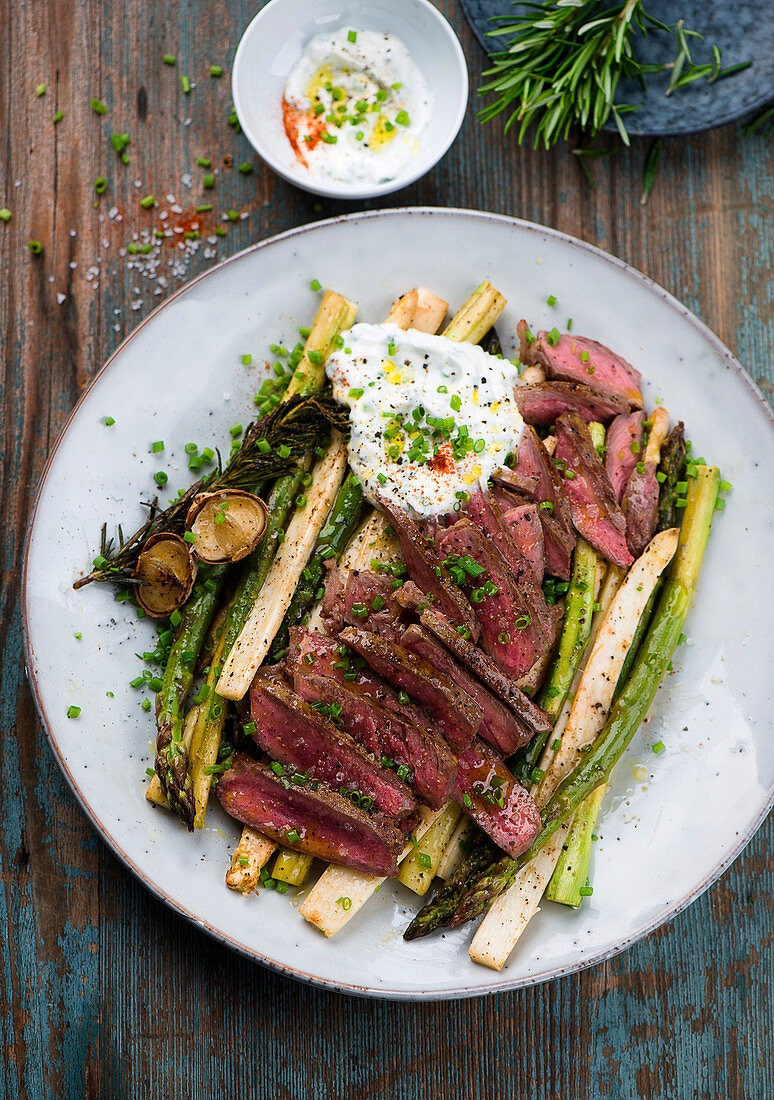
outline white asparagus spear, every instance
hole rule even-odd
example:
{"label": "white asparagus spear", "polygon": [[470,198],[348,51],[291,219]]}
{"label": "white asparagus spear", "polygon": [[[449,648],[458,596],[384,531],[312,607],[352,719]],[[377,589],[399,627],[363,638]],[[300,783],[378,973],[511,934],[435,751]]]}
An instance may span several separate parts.
{"label": "white asparagus spear", "polygon": [[267,863],[277,847],[276,843],[249,826],[244,826],[239,843],[233,853],[231,866],[226,875],[226,886],[247,895],[257,888],[260,878],[260,872]]}
{"label": "white asparagus spear", "polygon": [[[538,788],[535,801],[542,807],[561,781],[577,763],[582,747],[593,742],[603,725],[610,707],[617,680],[640,618],[658,578],[675,553],[679,531],[673,529],[657,534],[630,569],[619,589],[599,630],[578,687],[559,749]],[[500,896],[489,910],[474,936],[469,952],[471,959],[497,970],[502,968],[531,917],[538,911],[540,899],[552,874],[571,823],[570,818],[546,846],[520,871],[511,887]]]}
{"label": "white asparagus spear", "polygon": [[217,687],[218,693],[227,699],[238,700],[244,696],[269,650],[291,600],[313,548],[342,483],[347,466],[347,448],[340,434],[336,433],[336,440],[312,471],[312,482],[308,488],[306,507],[295,511],[286,531],[284,540],[273,562],[257,600],[223,667]]}

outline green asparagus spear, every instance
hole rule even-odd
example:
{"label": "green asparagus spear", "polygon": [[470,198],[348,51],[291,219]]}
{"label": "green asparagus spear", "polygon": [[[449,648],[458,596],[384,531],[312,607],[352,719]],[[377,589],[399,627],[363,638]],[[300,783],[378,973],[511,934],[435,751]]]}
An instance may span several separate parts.
{"label": "green asparagus spear", "polygon": [[425,905],[415,917],[404,933],[404,939],[411,940],[425,936],[448,923],[466,889],[494,860],[497,849],[486,835],[480,832],[474,838],[469,852],[450,879],[437,891],[432,901]]}
{"label": "green asparagus spear", "polygon": [[686,452],[683,421],[680,421],[673,429],[662,447],[659,468],[657,475],[660,483],[657,532],[680,525],[680,515],[676,503],[682,494],[677,491],[677,486],[685,476]]}
{"label": "green asparagus spear", "polygon": [[[579,538],[575,546],[571,583],[566,597],[565,616],[558,650],[549,677],[537,701],[548,715],[552,725],[556,723],[589,638],[593,614],[596,572],[599,558],[596,551],[583,539]],[[512,763],[512,769],[517,778],[526,783],[531,781],[550,731],[538,735],[520,750]]]}
{"label": "green asparagus spear", "polygon": [[155,768],[170,805],[186,824],[189,829],[193,829],[194,807],[192,786],[188,770],[188,755],[183,742],[182,731],[185,701],[192,685],[196,661],[225,585],[226,566],[216,566],[210,570],[206,579],[200,575],[191,597],[184,608],[176,637],[172,645],[156,701],[157,723],[157,746]]}
{"label": "green asparagus spear", "polygon": [[576,908],[580,905],[584,896],[581,891],[587,881],[590,859],[593,834],[601,803],[607,788],[604,784],[594,790],[576,811],[560,856],[546,890],[546,899]]}
{"label": "green asparagus spear", "polygon": [[699,466],[688,487],[686,508],[678,548],[660,600],[626,686],[613,707],[604,728],[585,759],[563,780],[545,807],[541,831],[529,849],[516,860],[505,857],[483,874],[462,899],[450,923],[456,926],[478,917],[513,881],[520,868],[542,848],[560,826],[600,784],[607,782],[614,766],[627,747],[648,712],[677,645],[695,591],[711,525],[719,483],[719,471],[715,468]]}
{"label": "green asparagus spear", "polygon": [[282,624],[277,634],[268,659],[270,663],[280,660],[288,642],[289,628],[301,622],[319,596],[326,572],[326,561],[340,557],[362,519],[367,506],[360,481],[354,473],[350,472],[341,487],[325,525],[318,537],[313,554],[302,575]]}

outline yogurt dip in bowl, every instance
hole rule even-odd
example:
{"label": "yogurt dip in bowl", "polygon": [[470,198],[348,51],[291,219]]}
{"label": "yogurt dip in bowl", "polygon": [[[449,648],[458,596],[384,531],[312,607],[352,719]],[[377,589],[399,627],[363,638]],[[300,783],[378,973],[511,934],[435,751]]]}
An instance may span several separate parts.
{"label": "yogurt dip in bowl", "polygon": [[262,158],[281,176],[307,191],[331,197],[355,199],[371,198],[398,190],[421,177],[443,156],[456,136],[464,116],[468,95],[467,69],[459,42],[447,22],[428,0],[278,0],[271,0],[250,23],[239,45],[233,66],[232,89],[235,108],[245,135]]}

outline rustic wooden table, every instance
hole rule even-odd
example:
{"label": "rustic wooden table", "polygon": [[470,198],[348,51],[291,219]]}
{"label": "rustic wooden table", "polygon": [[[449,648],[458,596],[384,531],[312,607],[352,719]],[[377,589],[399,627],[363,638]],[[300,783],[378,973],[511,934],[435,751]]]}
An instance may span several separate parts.
{"label": "rustic wooden table", "polygon": [[[671,925],[607,964],[548,985],[482,1000],[422,1005],[382,1003],[323,993],[276,976],[230,953],[174,916],[133,880],[93,833],[55,765],[24,679],[19,610],[21,553],[26,521],[43,466],[73,403],[107,356],[168,291],[133,276],[121,251],[146,221],[138,200],[147,193],[176,196],[185,216],[200,202],[245,213],[216,247],[220,258],[278,231],[349,209],[296,192],[260,165],[244,139],[229,128],[229,67],[236,43],[257,6],[244,0],[18,0],[0,5],[0,149],[0,205],[11,209],[12,221],[0,225],[0,347],[3,359],[0,624],[3,648],[0,795],[0,945],[1,1097],[191,1097],[406,1098],[539,1096],[612,1098],[765,1097],[774,1096],[772,955],[774,823],[770,819],[724,878]],[[472,110],[452,151],[427,178],[384,203],[464,206],[516,215],[565,230],[631,262],[683,300],[734,349],[770,398],[774,393],[772,294],[774,143],[742,138],[739,127],[665,143],[658,181],[647,207],[639,204],[645,143],[593,165],[596,188],[587,185],[570,153],[521,150],[496,125],[479,126]],[[461,36],[475,81],[483,59],[454,0],[440,3]],[[202,247],[169,288],[215,263]],[[130,133],[129,165],[122,165],[109,140],[113,131]],[[202,155],[220,170],[213,190],[200,190]],[[108,105],[101,117],[88,106],[92,97]],[[31,237],[43,243],[42,256],[28,253]],[[94,195],[96,177],[108,180],[105,195]],[[224,66],[223,79],[209,77],[210,63]],[[195,84],[187,96],[180,90],[182,73]],[[175,69],[162,63],[165,52],[178,57]],[[255,166],[249,176],[236,170],[246,160]]]}

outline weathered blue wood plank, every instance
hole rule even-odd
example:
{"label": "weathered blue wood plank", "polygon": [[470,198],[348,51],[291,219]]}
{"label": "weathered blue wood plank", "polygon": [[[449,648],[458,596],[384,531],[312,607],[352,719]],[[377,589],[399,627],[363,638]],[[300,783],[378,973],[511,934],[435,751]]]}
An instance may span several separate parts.
{"label": "weathered blue wood plank", "polygon": [[[196,157],[210,157],[219,172],[208,202],[249,215],[232,226],[216,253],[223,257],[273,232],[353,208],[297,193],[260,167],[246,142],[228,129],[229,79],[210,80],[209,63],[227,65],[255,6],[242,0],[124,0],[114,3],[21,0],[0,7],[0,203],[13,209],[13,222],[0,228],[2,391],[0,634],[3,654],[0,737],[0,1094],[3,1098],[192,1096],[325,1098],[588,1097],[597,1099],[774,1096],[772,946],[774,915],[774,827],[770,821],[720,882],[668,928],[597,969],[546,986],[476,1002],[420,1006],[371,1003],[320,993],[260,970],[191,930],[138,887],[97,840],[67,790],[47,748],[23,678],[19,620],[20,549],[28,509],[48,451],[83,385],[117,344],[160,299],[153,284],[130,270],[120,251],[144,223],[137,204],[144,193],[174,194],[185,211],[203,200]],[[742,138],[738,127],[664,145],[660,175],[647,207],[639,204],[645,142],[593,166],[597,187],[587,187],[569,151],[532,152],[503,139],[500,123],[479,127],[471,109],[458,143],[432,174],[382,205],[421,203],[478,207],[541,221],[600,245],[639,267],[685,301],[733,347],[771,398],[774,394],[774,306],[770,274],[774,247],[774,144]],[[460,32],[474,75],[482,60],[454,0],[439,3]],[[130,166],[119,165],[108,141],[112,129],[131,132]],[[185,271],[188,278],[214,263],[202,248]],[[110,180],[108,193],[94,209],[93,180],[101,174]],[[24,247],[31,236],[45,242],[44,257],[34,261]],[[108,103],[110,114],[100,119],[87,106],[94,95]],[[197,84],[189,97],[179,90],[184,71]],[[248,159],[256,173],[244,177],[233,167]],[[174,70],[160,63],[165,51],[178,57]],[[66,113],[58,128],[50,121],[57,107]],[[45,97],[33,95],[41,80],[49,85]]]}

